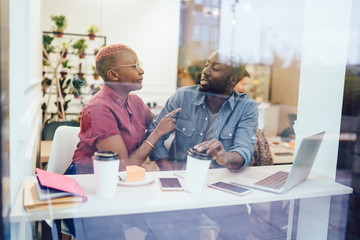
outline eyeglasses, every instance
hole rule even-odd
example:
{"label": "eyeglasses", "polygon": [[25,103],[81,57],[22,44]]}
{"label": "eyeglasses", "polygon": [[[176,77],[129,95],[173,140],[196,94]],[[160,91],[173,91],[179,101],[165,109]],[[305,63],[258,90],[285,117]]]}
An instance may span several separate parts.
{"label": "eyeglasses", "polygon": [[112,69],[115,68],[128,67],[137,68],[135,69],[140,70],[143,66],[142,62],[138,60],[135,64],[119,65],[114,65],[111,67]]}

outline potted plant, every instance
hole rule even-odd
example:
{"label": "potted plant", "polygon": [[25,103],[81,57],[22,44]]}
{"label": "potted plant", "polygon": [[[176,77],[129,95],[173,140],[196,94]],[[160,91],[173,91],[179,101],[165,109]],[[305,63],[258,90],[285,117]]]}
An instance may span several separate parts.
{"label": "potted plant", "polygon": [[43,35],[43,58],[48,59],[48,55],[50,52],[54,52],[55,48],[55,47],[51,45],[51,44],[53,40],[55,38],[49,35]]}
{"label": "potted plant", "polygon": [[69,70],[73,67],[68,64],[69,62],[69,60],[66,60],[61,62],[62,66],[62,68],[60,72],[62,78],[65,78],[68,72],[68,70]]}
{"label": "potted plant", "polygon": [[88,28],[88,35],[90,40],[94,40],[95,39],[95,35],[98,31],[99,33],[99,28],[95,25],[90,25]]}
{"label": "potted plant", "polygon": [[[57,110],[56,113],[51,113],[51,117],[46,120],[43,124],[45,124],[43,126],[48,122],[52,120],[56,115],[60,119],[64,119],[65,115],[65,112],[67,108],[69,103],[72,100],[65,100],[67,93],[66,89],[70,86],[71,80],[71,79],[62,78],[58,79],[59,78],[55,77],[54,80],[59,82],[58,83],[59,88],[56,94],[58,99],[54,102],[54,106],[55,105]],[[47,78],[45,78],[42,82],[43,95],[44,94],[45,94],[47,90],[52,84],[52,80]],[[47,103],[43,103],[41,107],[43,111],[43,115],[44,119],[45,120],[47,110],[48,106],[47,106],[49,102]]]}
{"label": "potted plant", "polygon": [[80,72],[78,72],[77,75],[79,79],[84,79],[84,73]]}
{"label": "potted plant", "polygon": [[95,66],[93,64],[92,68],[93,72],[93,76],[94,80],[98,80],[99,79],[99,75],[97,71]]}
{"label": "potted plant", "polygon": [[[44,125],[48,123],[53,120],[54,117],[56,116],[61,119],[64,119],[66,110],[67,110],[70,102],[71,102],[71,98],[67,98],[68,94],[74,94],[74,97],[77,98],[81,95],[81,87],[86,84],[86,80],[84,79],[80,79],[74,76],[73,79],[69,78],[68,79],[64,78],[60,78],[56,80],[59,82],[59,93],[57,93],[58,97],[56,101],[54,103],[57,109],[57,113],[51,113],[51,117],[47,119],[44,123]],[[47,88],[51,86],[51,79],[45,78],[42,82],[43,93],[45,94]],[[41,108],[43,110],[43,114],[45,118],[45,116],[47,109],[47,103],[43,103],[41,107]],[[61,94],[61,99],[60,97]]]}
{"label": "potted plant", "polygon": [[77,76],[79,79],[84,79],[84,73],[82,71],[82,63],[79,63],[78,71]]}
{"label": "potted plant", "polygon": [[72,39],[71,38],[69,42],[62,42],[62,45],[60,50],[61,58],[65,58],[64,59],[67,57],[68,49],[69,45],[70,47],[70,43],[74,40]]}
{"label": "potted plant", "polygon": [[43,94],[44,96],[46,92],[49,87],[51,86],[52,80],[46,77],[44,78],[43,79],[41,83]]}
{"label": "potted plant", "polygon": [[85,43],[85,39],[81,39],[83,38],[79,39],[71,46],[77,51],[77,55],[81,58],[84,58],[85,56],[85,51],[87,47],[87,45]]}
{"label": "potted plant", "polygon": [[54,21],[55,25],[53,28],[54,33],[58,36],[56,37],[61,37],[63,36],[63,32],[67,27],[67,21],[65,16],[63,15],[61,15],[57,16],[51,15],[51,20]]}
{"label": "potted plant", "polygon": [[83,78],[78,78],[74,77],[72,81],[72,85],[73,87],[71,92],[73,93],[75,98],[78,98],[81,94],[81,87],[85,85],[86,84],[86,80]]}

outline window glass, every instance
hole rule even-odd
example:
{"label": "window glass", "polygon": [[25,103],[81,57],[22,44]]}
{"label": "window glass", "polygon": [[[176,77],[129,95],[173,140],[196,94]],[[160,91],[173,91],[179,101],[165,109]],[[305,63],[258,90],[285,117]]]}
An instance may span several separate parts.
{"label": "window glass", "polygon": [[[83,79],[78,75],[84,71],[86,77],[80,98],[74,90],[74,82],[61,80],[67,89],[58,93],[55,86],[50,95],[54,97],[50,108],[43,107],[43,118],[49,120],[76,120],[76,137],[80,130],[78,121],[87,101],[104,86],[103,79],[95,79],[95,51],[104,45],[118,42],[120,37],[138,54],[131,63],[115,63],[113,72],[122,76],[142,70],[143,66],[140,60],[144,60],[144,78],[131,79],[144,88],[132,89],[141,100],[123,104],[125,112],[117,111],[119,122],[129,118],[125,125],[130,126],[136,115],[141,119],[127,135],[124,145],[132,145],[132,150],[142,145],[150,151],[157,145],[150,139],[145,140],[146,123],[151,121],[153,113],[158,114],[168,99],[176,90],[186,86],[198,85],[204,69],[219,73],[222,67],[209,61],[209,56],[217,49],[229,54],[231,61],[241,59],[249,75],[237,92],[247,94],[258,111],[258,132],[251,139],[255,141],[254,157],[251,161],[251,165],[292,163],[294,155],[294,124],[297,114],[305,7],[305,0],[223,0],[181,0],[180,19],[176,31],[173,16],[166,15],[169,5],[167,0],[152,2],[142,0],[143,9],[152,9],[136,16],[129,14],[129,21],[114,21],[119,11],[124,14],[138,9],[138,4],[134,2],[125,8],[115,8],[116,1],[97,2],[96,8],[98,23],[105,36],[98,34],[95,40],[89,40],[82,27],[88,22],[74,21],[78,26],[69,25],[71,34],[67,34],[62,38],[55,38],[53,43],[60,47],[71,41],[72,51],[75,38],[84,38],[88,45],[85,60],[79,60],[77,53],[69,50],[72,62],[59,63],[59,70],[67,70],[71,80]],[[121,173],[116,186],[117,199],[121,193],[121,202],[108,200],[109,205],[96,204],[87,210],[94,215],[88,216],[86,211],[80,212],[87,218],[76,218],[75,226],[78,230],[78,238],[99,239],[104,233],[125,236],[119,238],[160,239],[209,239],[213,238],[236,239],[241,235],[258,239],[283,238],[287,232],[287,223],[294,203],[287,200],[268,203],[251,203],[251,209],[244,204],[234,206],[233,198],[200,184],[206,190],[202,193],[185,195],[183,191],[166,193],[177,204],[178,209],[172,209],[172,201],[162,204],[166,192],[161,191],[158,178],[162,173],[166,177],[178,177],[182,186],[172,190],[181,190],[185,183],[184,172],[161,172],[155,162],[147,158],[142,165],[146,170],[146,174],[133,173],[136,179],[146,179],[139,184],[126,182],[125,165],[121,166]],[[349,133],[345,144],[339,144],[341,152],[351,152],[355,144],[359,109],[359,24],[357,15],[360,4],[354,3],[349,48],[348,64],[346,69],[341,133]],[[215,122],[224,117],[221,113],[213,113],[210,109],[204,108],[205,117],[197,118],[182,115],[177,120],[174,132],[194,145],[203,135],[205,139],[211,139]],[[348,198],[331,202],[329,224],[339,239],[344,238],[346,216],[334,216],[339,207],[346,212]],[[95,195],[94,178],[75,172],[81,184],[89,195],[89,203],[80,203],[85,208],[99,199]],[[228,150],[232,144],[237,129],[228,125],[236,118],[226,122],[218,138]],[[111,116],[112,111],[104,107],[96,109],[97,125],[110,132],[117,128],[110,120],[102,121],[103,116]],[[222,171],[227,177],[236,175],[213,161],[210,166],[212,173],[217,170]],[[169,151],[187,157],[187,149],[173,145]],[[350,165],[347,154],[339,154],[339,164],[345,168]],[[58,10],[62,5],[44,1],[44,9]],[[62,47],[49,52],[54,61],[64,52]],[[43,66],[43,91],[51,65]],[[176,158],[173,163],[176,169],[185,170],[185,163]],[[65,98],[63,109],[59,109],[55,99],[61,95]],[[91,157],[82,167],[84,171],[93,170]],[[110,214],[119,213],[119,216],[98,216],[103,207],[108,208],[106,212]],[[342,181],[349,185],[349,171],[344,171]],[[64,210],[65,216],[70,218],[79,211]],[[75,19],[72,9],[68,9],[66,13],[69,20]],[[208,122],[214,123],[202,132],[197,130]],[[144,19],[156,27],[144,29]],[[168,149],[175,134],[170,134],[169,140],[164,143]],[[299,204],[295,204],[295,220],[299,218]],[[23,209],[21,194],[17,203],[17,209]],[[188,98],[178,100],[185,105],[191,105]],[[298,226],[292,230],[292,236],[302,229]],[[46,140],[53,141],[53,135],[48,139],[42,138],[41,147]],[[14,224],[14,229],[21,235],[18,224]],[[43,168],[47,164],[41,159],[39,167]],[[112,36],[114,25],[120,30]],[[118,96],[108,88],[114,98],[120,101]],[[274,161],[256,161],[263,157]],[[142,203],[133,211],[133,203]],[[138,109],[146,109],[144,114],[138,114]],[[148,198],[143,205],[143,192]],[[68,168],[66,173],[74,173],[72,168]],[[152,212],[154,206],[162,212]],[[61,210],[57,209],[54,213],[56,218]],[[220,206],[223,199],[228,206]],[[275,231],[258,231],[271,228]],[[167,79],[174,79],[168,86]],[[49,122],[43,122],[45,130]],[[89,142],[94,140],[89,133]],[[32,55],[35,48],[28,50]],[[44,34],[55,35],[52,31]],[[153,17],[155,10],[159,15]],[[163,71],[152,67],[156,65]],[[112,107],[118,107],[117,101]],[[217,207],[202,208],[213,205]],[[124,211],[130,215],[123,216]],[[281,199],[274,196],[273,200]],[[55,71],[54,75],[62,73]],[[282,152],[276,152],[280,147]],[[30,216],[30,211],[24,215]]]}

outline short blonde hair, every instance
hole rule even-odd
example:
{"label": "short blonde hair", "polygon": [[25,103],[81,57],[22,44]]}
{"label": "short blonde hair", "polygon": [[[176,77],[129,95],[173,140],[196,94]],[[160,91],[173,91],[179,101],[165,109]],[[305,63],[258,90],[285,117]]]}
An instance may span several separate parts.
{"label": "short blonde hair", "polygon": [[124,52],[131,49],[127,46],[127,45],[119,43],[120,44],[112,44],[104,47],[100,49],[95,58],[96,68],[96,69],[98,73],[103,79],[104,81],[108,80],[106,78],[106,72],[116,60],[116,58]]}

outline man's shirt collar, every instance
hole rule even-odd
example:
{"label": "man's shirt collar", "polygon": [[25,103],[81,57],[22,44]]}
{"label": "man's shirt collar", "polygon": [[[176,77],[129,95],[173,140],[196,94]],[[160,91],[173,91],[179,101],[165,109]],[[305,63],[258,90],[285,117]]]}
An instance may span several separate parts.
{"label": "man's shirt collar", "polygon": [[[233,92],[230,97],[224,102],[229,102],[229,105],[232,110],[234,109],[235,105],[238,100],[240,96],[245,95],[245,93],[240,93],[240,94],[233,90]],[[199,91],[198,90],[198,95],[196,96],[194,101],[193,104],[198,106],[204,104],[205,104],[205,98],[206,94]]]}

